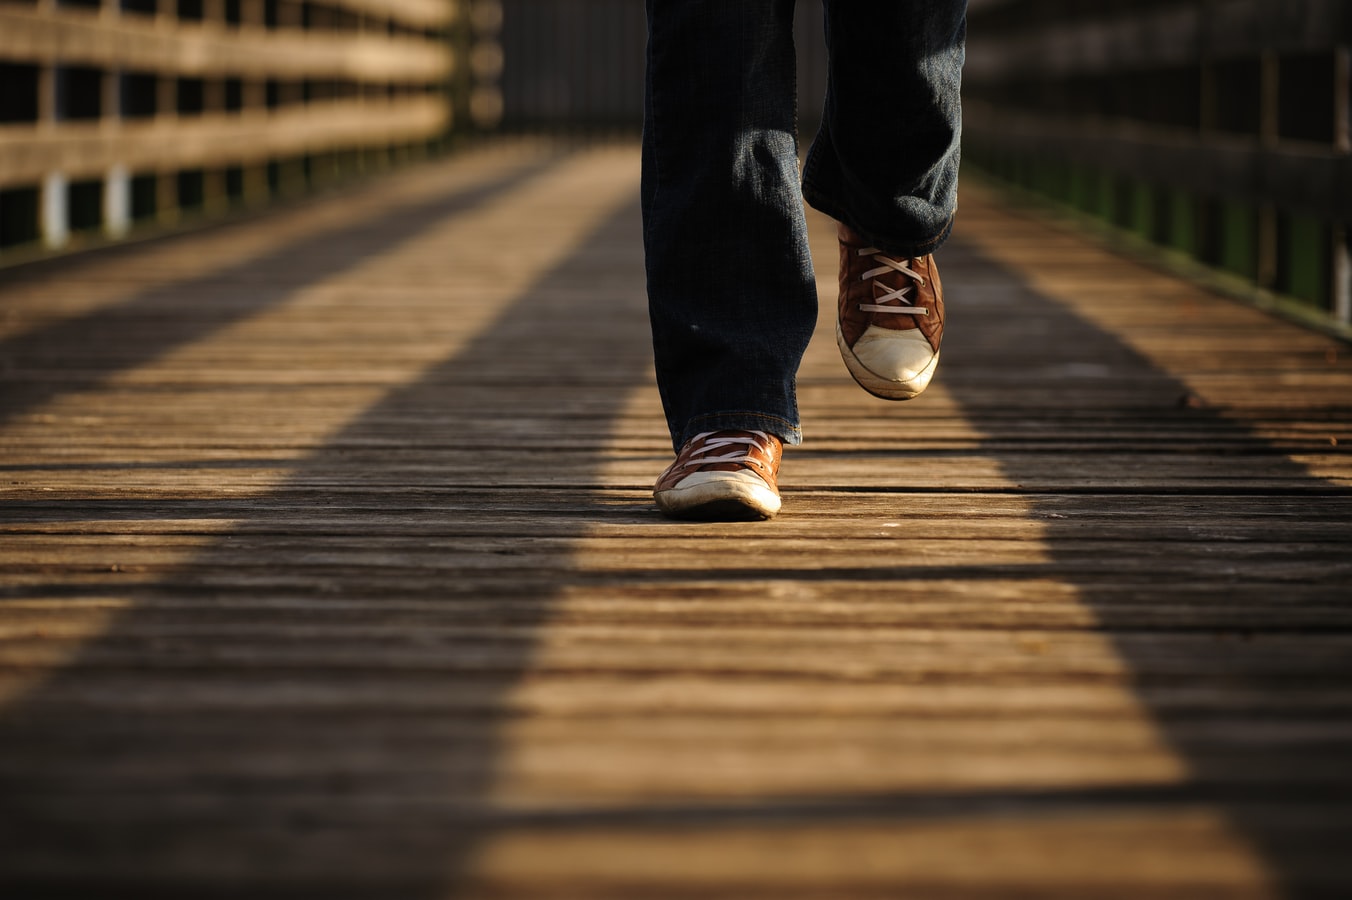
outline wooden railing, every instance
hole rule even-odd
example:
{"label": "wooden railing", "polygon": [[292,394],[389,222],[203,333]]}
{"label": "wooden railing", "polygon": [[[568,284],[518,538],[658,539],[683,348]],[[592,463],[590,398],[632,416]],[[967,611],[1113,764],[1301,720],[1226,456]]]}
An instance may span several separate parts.
{"label": "wooden railing", "polygon": [[0,258],[39,244],[58,249],[91,234],[119,236],[141,222],[174,222],[185,210],[217,211],[313,186],[341,175],[387,165],[438,144],[455,124],[492,123],[500,112],[493,53],[502,13],[495,0],[66,0],[0,1]]}
{"label": "wooden railing", "polygon": [[1348,133],[1352,5],[1342,0],[1141,0],[1087,3],[1076,0],[971,0],[966,95],[965,147],[968,159],[1018,184],[1098,215],[1153,241],[1244,277],[1274,294],[1292,296],[1344,326],[1352,319],[1352,281],[1348,237],[1352,214],[1352,146]]}

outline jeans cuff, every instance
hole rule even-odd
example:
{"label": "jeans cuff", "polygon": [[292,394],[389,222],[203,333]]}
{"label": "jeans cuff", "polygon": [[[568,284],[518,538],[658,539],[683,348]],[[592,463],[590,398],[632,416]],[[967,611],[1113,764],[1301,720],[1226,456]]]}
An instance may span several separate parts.
{"label": "jeans cuff", "polygon": [[776,436],[787,445],[797,445],[802,443],[802,433],[798,423],[773,415],[744,411],[730,411],[697,416],[688,422],[683,433],[679,435],[674,443],[677,451],[689,440],[700,433],[725,430],[762,431]]}
{"label": "jeans cuff", "polygon": [[950,213],[937,234],[921,240],[893,240],[863,227],[843,208],[830,200],[805,180],[803,184],[804,199],[814,209],[847,226],[874,246],[887,253],[904,258],[922,257],[936,251],[951,235],[955,220],[955,213]]}

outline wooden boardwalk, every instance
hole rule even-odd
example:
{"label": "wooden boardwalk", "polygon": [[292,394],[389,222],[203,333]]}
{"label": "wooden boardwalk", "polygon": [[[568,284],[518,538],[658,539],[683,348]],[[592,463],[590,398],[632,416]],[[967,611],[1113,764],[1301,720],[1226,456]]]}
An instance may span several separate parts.
{"label": "wooden boardwalk", "polygon": [[[637,206],[637,149],[628,145],[580,150],[500,145],[252,221],[0,274],[0,897],[271,897],[820,900],[843,898],[1263,898],[1352,896],[1352,372],[1348,348],[1142,267],[968,188],[958,235],[941,257],[951,309],[944,363],[932,391],[908,405],[874,401],[848,381],[824,317],[800,380],[808,442],[786,455],[784,514],[758,525],[678,525],[655,514],[648,485],[670,456],[650,371]],[[834,297],[834,245],[829,223],[813,220],[826,314]]]}

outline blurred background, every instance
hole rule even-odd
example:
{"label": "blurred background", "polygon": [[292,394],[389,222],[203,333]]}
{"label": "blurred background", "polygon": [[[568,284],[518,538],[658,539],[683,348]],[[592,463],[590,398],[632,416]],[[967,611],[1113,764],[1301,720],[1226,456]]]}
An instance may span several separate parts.
{"label": "blurred background", "polygon": [[[644,4],[634,0],[0,0],[0,264],[195,222],[447,152],[462,141],[489,135],[533,132],[582,137],[635,136],[641,124]],[[971,0],[969,60],[966,78],[965,174],[995,180],[1113,229],[1115,235],[1221,274],[1325,327],[1346,332],[1352,317],[1348,236],[1352,191],[1349,134],[1352,4],[1331,0]],[[825,79],[820,0],[800,0],[798,16],[802,128],[809,139]]]}

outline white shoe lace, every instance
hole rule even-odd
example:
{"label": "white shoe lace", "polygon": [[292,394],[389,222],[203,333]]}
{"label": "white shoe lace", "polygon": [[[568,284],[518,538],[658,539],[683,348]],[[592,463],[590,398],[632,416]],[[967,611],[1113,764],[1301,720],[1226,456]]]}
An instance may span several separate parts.
{"label": "white shoe lace", "polygon": [[[873,303],[859,303],[858,308],[862,311],[921,316],[929,316],[929,310],[922,307],[916,307],[909,297],[915,286],[908,284],[894,290],[881,282],[874,280],[875,295]],[[876,279],[881,275],[894,271],[906,276],[922,287],[925,283],[925,278],[910,268],[907,262],[890,258],[877,248],[867,247],[856,251],[859,256],[872,256],[880,265],[863,273],[860,277],[861,281]],[[883,305],[895,300],[896,305]],[[883,292],[880,296],[877,292],[880,288]]]}
{"label": "white shoe lace", "polygon": [[[728,463],[747,464],[762,469],[768,468],[763,461],[752,456],[749,448],[754,448],[768,455],[772,455],[768,449],[770,445],[770,438],[768,434],[760,431],[750,431],[747,437],[723,436],[711,440],[691,452],[689,458],[682,463],[681,469],[691,468],[711,464]],[[705,432],[696,435],[691,441],[698,442],[709,438],[717,432]]]}

